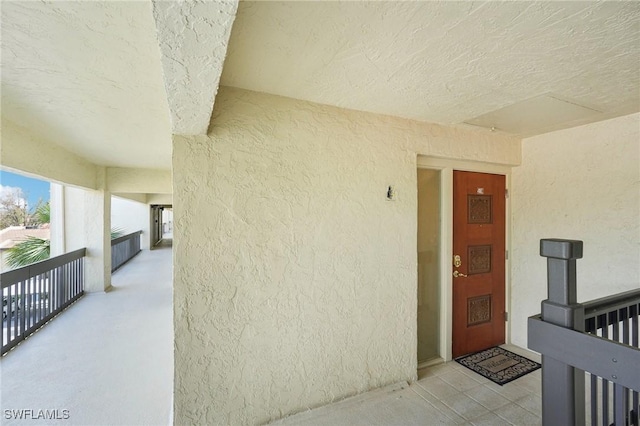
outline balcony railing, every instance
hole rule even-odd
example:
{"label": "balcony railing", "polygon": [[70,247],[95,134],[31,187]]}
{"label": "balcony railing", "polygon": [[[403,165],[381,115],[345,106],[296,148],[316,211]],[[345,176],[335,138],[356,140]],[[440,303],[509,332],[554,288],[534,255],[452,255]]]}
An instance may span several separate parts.
{"label": "balcony railing", "polygon": [[529,348],[542,353],[542,415],[543,425],[583,425],[589,414],[591,425],[638,425],[640,381],[639,313],[640,305],[640,289],[614,295],[581,304],[577,303],[576,260],[582,257],[582,242],[567,240],[541,240],[541,255],[548,258],[548,299],[542,302],[542,314],[529,318],[528,328]]}
{"label": "balcony railing", "polygon": [[2,356],[49,320],[83,295],[84,291],[84,258],[87,250],[85,248],[14,270],[2,273],[0,277],[2,291],[3,309],[3,321],[1,354]]}
{"label": "balcony railing", "polygon": [[133,233],[116,238],[111,241],[111,258],[112,264],[111,271],[113,272],[122,266],[140,252],[140,236],[143,231],[138,231]]}

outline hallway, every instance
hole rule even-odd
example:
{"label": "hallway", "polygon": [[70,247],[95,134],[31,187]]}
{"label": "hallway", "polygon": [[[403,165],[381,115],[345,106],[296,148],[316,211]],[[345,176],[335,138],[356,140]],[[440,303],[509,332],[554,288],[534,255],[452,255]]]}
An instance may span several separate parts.
{"label": "hallway", "polygon": [[151,425],[170,424],[173,386],[172,264],[172,251],[169,243],[151,251],[144,250],[112,276],[113,289],[108,292],[87,294],[0,360],[2,424],[44,424],[42,420],[31,421],[8,419],[6,410],[33,410],[33,417],[40,410],[58,410],[57,414],[61,416],[68,410],[68,420],[60,420],[63,424],[86,425]]}

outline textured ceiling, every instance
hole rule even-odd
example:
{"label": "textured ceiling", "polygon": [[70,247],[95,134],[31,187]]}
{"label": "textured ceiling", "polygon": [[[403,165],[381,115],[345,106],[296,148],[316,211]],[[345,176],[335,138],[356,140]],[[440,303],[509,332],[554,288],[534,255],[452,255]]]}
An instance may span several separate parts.
{"label": "textured ceiling", "polygon": [[171,131],[169,110],[164,85],[158,41],[150,2],[22,2],[2,1],[2,117],[28,129],[34,134],[73,151],[96,164],[132,167],[169,169],[171,165]]}
{"label": "textured ceiling", "polygon": [[[225,55],[221,84],[343,107],[445,124],[468,123],[528,135],[640,111],[640,2],[239,2],[231,0],[164,3],[160,1],[58,2],[2,1],[2,118],[28,129],[32,134],[62,146],[95,163],[110,166],[167,169],[171,168],[171,133],[200,133],[206,130]],[[561,102],[577,105],[570,113],[550,113],[548,105],[565,112]]]}
{"label": "textured ceiling", "polygon": [[240,2],[232,33],[221,84],[349,108],[445,124],[458,124],[498,110],[505,112],[504,121],[511,115],[508,107],[545,94],[598,112],[564,122],[537,126],[532,123],[511,128],[526,128],[528,135],[640,111],[640,2],[247,2]]}

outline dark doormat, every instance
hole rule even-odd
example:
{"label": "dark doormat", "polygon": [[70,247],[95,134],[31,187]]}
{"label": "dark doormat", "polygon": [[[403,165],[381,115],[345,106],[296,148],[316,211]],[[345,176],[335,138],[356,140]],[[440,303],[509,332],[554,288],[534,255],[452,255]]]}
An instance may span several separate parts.
{"label": "dark doormat", "polygon": [[472,354],[463,356],[455,359],[455,361],[477,373],[498,384],[503,385],[527,374],[540,368],[540,364],[502,348],[498,347],[494,347]]}

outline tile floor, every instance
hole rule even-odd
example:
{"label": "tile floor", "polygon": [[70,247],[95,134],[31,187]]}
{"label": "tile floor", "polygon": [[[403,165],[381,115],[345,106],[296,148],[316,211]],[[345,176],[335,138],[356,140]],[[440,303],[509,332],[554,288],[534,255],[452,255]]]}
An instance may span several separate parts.
{"label": "tile floor", "polygon": [[[284,425],[489,425],[493,426],[506,425],[541,425],[541,371],[537,370],[503,386],[494,383],[455,362],[448,362],[419,371],[419,380],[411,384],[403,382],[343,400],[339,402],[291,416],[274,423]],[[539,362],[539,357],[523,349],[506,345],[505,348]]]}

